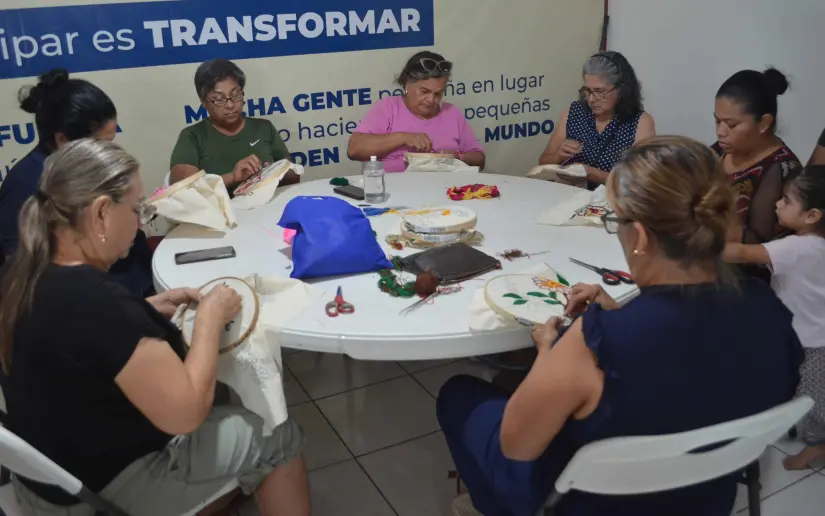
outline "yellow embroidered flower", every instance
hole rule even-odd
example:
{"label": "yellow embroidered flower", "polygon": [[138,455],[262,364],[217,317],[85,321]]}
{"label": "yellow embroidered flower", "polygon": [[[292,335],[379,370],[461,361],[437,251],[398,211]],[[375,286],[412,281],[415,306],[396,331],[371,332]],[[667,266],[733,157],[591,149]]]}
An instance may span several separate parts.
{"label": "yellow embroidered flower", "polygon": [[552,290],[559,290],[568,288],[563,284],[559,282],[546,277],[534,277],[533,280],[535,285],[543,289]]}

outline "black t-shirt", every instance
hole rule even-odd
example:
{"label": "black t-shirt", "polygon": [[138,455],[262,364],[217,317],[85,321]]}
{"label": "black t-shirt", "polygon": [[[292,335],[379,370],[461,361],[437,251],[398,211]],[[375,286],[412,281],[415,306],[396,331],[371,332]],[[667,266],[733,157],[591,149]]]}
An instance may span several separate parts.
{"label": "black t-shirt", "polygon": [[[114,381],[131,356],[140,340],[147,337],[165,339],[183,360],[185,351],[180,332],[148,303],[130,293],[125,287],[108,279],[106,274],[90,266],[64,266],[50,265],[36,284],[31,312],[26,311],[16,326],[9,374],[4,383],[11,430],[82,481],[87,488],[98,493],[130,463],[152,452],[163,449],[171,437],[153,426],[127,398]],[[56,504],[65,505],[77,502],[58,489],[30,482],[26,482],[39,496]]]}
{"label": "black t-shirt", "polygon": [[820,136],[818,141],[818,145],[821,146],[825,147],[825,129],[823,129],[823,131]]}

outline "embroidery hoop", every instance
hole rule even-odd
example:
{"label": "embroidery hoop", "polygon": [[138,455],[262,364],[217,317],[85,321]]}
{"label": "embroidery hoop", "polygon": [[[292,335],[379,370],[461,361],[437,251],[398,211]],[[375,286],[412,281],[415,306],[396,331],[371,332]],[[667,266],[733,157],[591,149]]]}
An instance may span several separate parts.
{"label": "embroidery hoop", "polygon": [[[564,317],[564,309],[569,298],[569,291],[563,302],[553,298],[550,292],[557,292],[552,289],[543,288],[537,284],[535,280],[540,278],[549,280],[569,289],[569,286],[564,285],[565,280],[553,272],[556,276],[555,280],[546,274],[515,274],[501,275],[491,279],[484,285],[484,300],[488,307],[498,315],[526,326],[530,326],[546,323],[552,316]],[[543,293],[546,297],[533,296],[532,293]],[[546,303],[551,300],[560,304]],[[511,294],[518,297],[510,297]]]}
{"label": "embroidery hoop", "polygon": [[469,208],[454,205],[447,206],[431,207],[408,211],[403,216],[402,227],[412,233],[429,234],[459,233],[464,230],[473,230],[477,224],[477,214]]}
{"label": "embroidery hoop", "polygon": [[[260,304],[257,292],[243,279],[235,277],[221,277],[208,282],[198,290],[201,295],[205,295],[218,284],[225,284],[237,292],[242,297],[242,306],[239,314],[242,330],[224,329],[220,334],[219,354],[225,354],[237,348],[247,340],[257,325],[260,309]],[[183,340],[188,348],[191,344],[191,337],[194,330],[195,316],[187,321],[187,314],[195,311],[194,303],[190,303],[184,307],[178,318],[179,326],[182,332]],[[251,303],[254,309],[250,315],[247,310]],[[233,339],[228,343],[224,343],[228,338]],[[243,327],[246,322],[246,328]]]}
{"label": "embroidery hoop", "polygon": [[198,172],[161,190],[158,194],[152,197],[147,201],[150,203],[155,202],[159,200],[167,198],[180,191],[188,187],[206,175],[206,171],[202,170]]}
{"label": "embroidery hoop", "polygon": [[430,234],[413,232],[402,222],[401,229],[401,235],[407,240],[429,244],[442,245],[459,242],[468,242],[474,239],[476,235],[476,231],[472,230],[464,230],[454,233],[438,233]]}
{"label": "embroidery hoop", "polygon": [[287,160],[280,160],[280,161],[270,164],[263,168],[259,172],[238,185],[233,191],[233,195],[238,196],[246,196],[253,195],[257,189],[264,187],[269,183],[276,180],[280,181],[285,174],[290,170],[292,164]]}

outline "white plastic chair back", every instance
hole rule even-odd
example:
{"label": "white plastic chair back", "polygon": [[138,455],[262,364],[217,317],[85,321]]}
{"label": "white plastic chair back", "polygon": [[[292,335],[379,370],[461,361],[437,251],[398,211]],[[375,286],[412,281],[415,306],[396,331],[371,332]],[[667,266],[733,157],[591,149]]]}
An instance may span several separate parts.
{"label": "white plastic chair back", "polygon": [[[55,485],[72,495],[77,496],[83,501],[109,516],[126,516],[123,511],[85,488],[81,481],[66,471],[19,437],[0,425],[0,463],[9,470],[18,475],[45,484]],[[238,486],[237,479],[231,479],[216,493],[208,499],[200,503],[196,507],[184,514],[184,516],[194,516],[208,505],[227,494]],[[5,514],[1,508],[0,514]]]}
{"label": "white plastic chair back", "polygon": [[[804,416],[815,403],[806,395],[756,415],[692,431],[661,436],[628,437],[614,438],[589,444],[580,449],[556,481],[555,488],[557,494],[563,494],[572,489],[606,495],[641,494],[663,491],[692,485],[723,476],[743,468],[759,458],[767,446],[775,442]],[[732,442],[709,451],[688,453],[695,450],[727,442]]]}
{"label": "white plastic chair back", "polygon": [[165,188],[170,186],[171,176],[171,171],[167,172],[164,178],[163,187]]}
{"label": "white plastic chair back", "polygon": [[83,487],[82,482],[48,458],[26,442],[4,427],[0,427],[0,463],[14,473],[38,482],[58,486],[71,495],[79,495]]}

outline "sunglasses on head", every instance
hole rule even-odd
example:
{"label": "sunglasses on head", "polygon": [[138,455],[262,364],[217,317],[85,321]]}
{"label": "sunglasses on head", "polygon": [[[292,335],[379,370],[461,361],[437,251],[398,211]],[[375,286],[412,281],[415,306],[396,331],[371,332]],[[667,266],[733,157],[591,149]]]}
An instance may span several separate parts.
{"label": "sunglasses on head", "polygon": [[430,58],[423,58],[419,60],[419,63],[423,69],[427,72],[432,72],[439,71],[445,73],[451,73],[453,65],[453,63],[449,61],[445,60],[438,61],[434,59]]}

